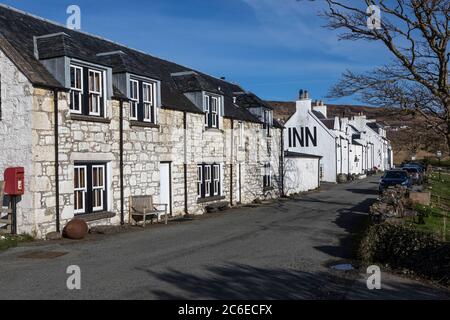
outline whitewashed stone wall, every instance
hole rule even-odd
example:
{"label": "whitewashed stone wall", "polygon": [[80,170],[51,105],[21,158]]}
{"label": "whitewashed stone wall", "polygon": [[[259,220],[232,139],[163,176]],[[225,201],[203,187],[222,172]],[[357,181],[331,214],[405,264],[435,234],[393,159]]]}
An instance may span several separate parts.
{"label": "whitewashed stone wall", "polygon": [[[32,193],[29,192],[32,182],[32,137],[31,133],[32,119],[32,113],[31,113],[34,88],[28,80],[2,51],[0,51],[1,102],[0,135],[0,180],[3,180],[3,173],[6,168],[20,166],[25,168],[25,187],[26,193],[20,200],[18,207],[18,214],[17,219],[18,225],[28,226],[19,230],[22,232],[32,233],[32,226],[34,222],[34,216],[33,211],[34,201]],[[4,200],[0,199],[0,206]]]}
{"label": "whitewashed stone wall", "polygon": [[[239,201],[237,193],[238,163],[242,165],[242,199],[245,204],[254,200],[277,196],[281,130],[273,128],[271,137],[267,137],[259,124],[245,123],[245,147],[239,150],[236,140],[238,136],[237,121],[234,120],[235,129],[231,131],[231,119],[221,119],[220,130],[205,130],[204,125],[204,114],[187,113],[187,132],[183,127],[184,112],[162,109],[159,114],[159,127],[148,127],[130,126],[129,116],[130,110],[128,103],[124,103],[124,196],[125,222],[128,222],[128,200],[130,195],[153,195],[156,203],[159,199],[160,186],[159,167],[161,161],[171,161],[172,177],[173,215],[184,214],[185,201],[184,194],[184,162],[187,166],[188,212],[192,214],[201,214],[208,203],[198,204],[196,190],[197,164],[204,162],[216,162],[222,165],[223,178],[222,185],[224,201],[231,201],[231,167],[233,163],[233,204]],[[56,208],[54,91],[34,87],[28,81],[4,55],[0,52],[0,67],[2,87],[2,119],[0,123],[1,146],[0,161],[0,170],[13,166],[24,166],[26,171],[26,192],[18,206],[18,232],[31,234],[41,239],[48,233],[56,230]],[[106,108],[108,123],[86,121],[72,118],[69,111],[69,93],[58,92],[58,126],[60,209],[61,230],[74,216],[74,163],[79,162],[94,161],[107,162],[108,211],[117,214],[112,218],[89,222],[91,226],[101,224],[120,224],[120,134],[119,130],[120,106],[119,101],[108,101]],[[263,190],[262,169],[265,162],[272,162],[273,190]]]}

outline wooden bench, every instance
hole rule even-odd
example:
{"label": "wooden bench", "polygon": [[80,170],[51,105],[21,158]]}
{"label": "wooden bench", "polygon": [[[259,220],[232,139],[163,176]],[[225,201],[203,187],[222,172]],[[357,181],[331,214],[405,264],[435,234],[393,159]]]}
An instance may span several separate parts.
{"label": "wooden bench", "polygon": [[219,201],[221,202],[212,203],[207,205],[205,208],[208,213],[214,212],[219,210],[222,211],[223,211],[229,208],[229,202],[225,201]]}
{"label": "wooden bench", "polygon": [[[138,217],[142,218],[143,226],[144,228],[149,219],[152,224],[155,217],[159,223],[161,216],[165,215],[165,224],[169,223],[168,222],[168,204],[159,204],[153,202],[153,196],[130,196],[129,201],[129,210],[130,208],[129,222],[131,225],[131,218],[137,226],[138,221],[132,217]],[[164,207],[163,211],[157,208],[157,207]]]}

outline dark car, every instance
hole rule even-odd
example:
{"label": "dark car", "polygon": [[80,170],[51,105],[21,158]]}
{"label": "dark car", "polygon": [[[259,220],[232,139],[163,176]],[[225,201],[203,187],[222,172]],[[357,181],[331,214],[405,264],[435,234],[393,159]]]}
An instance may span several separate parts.
{"label": "dark car", "polygon": [[412,167],[404,167],[403,170],[407,171],[411,179],[412,184],[422,184],[423,178],[423,174],[421,170],[417,167]]}
{"label": "dark car", "polygon": [[386,189],[390,187],[394,187],[398,185],[408,187],[406,188],[411,188],[412,184],[411,179],[407,171],[403,170],[390,170],[385,172],[385,173],[381,179],[379,185],[379,192],[381,193]]}

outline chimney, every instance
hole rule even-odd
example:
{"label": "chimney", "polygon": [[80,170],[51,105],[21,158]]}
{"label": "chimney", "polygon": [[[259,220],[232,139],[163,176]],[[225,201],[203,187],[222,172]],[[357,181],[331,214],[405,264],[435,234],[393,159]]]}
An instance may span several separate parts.
{"label": "chimney", "polygon": [[299,89],[299,100],[305,100],[309,99],[309,92],[306,90],[301,89],[300,91]]}
{"label": "chimney", "polygon": [[302,89],[300,90],[299,91],[299,98],[296,102],[296,108],[297,112],[300,112],[305,114],[309,111],[311,110],[311,101],[309,98],[309,94],[307,90]]}

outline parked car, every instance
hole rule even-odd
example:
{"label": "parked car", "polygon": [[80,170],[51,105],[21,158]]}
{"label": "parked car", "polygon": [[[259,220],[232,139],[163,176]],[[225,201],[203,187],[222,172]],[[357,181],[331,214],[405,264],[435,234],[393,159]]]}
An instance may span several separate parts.
{"label": "parked car", "polygon": [[379,192],[381,193],[386,189],[390,187],[394,187],[398,185],[407,187],[409,190],[412,186],[412,182],[410,177],[407,171],[403,170],[397,170],[392,170],[386,171],[382,178],[381,179],[379,185]]}
{"label": "parked car", "polygon": [[423,182],[423,173],[418,167],[414,167],[410,166],[412,167],[404,167],[403,170],[407,171],[411,179],[412,184],[422,184]]}

